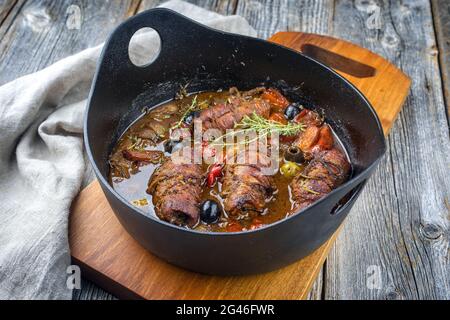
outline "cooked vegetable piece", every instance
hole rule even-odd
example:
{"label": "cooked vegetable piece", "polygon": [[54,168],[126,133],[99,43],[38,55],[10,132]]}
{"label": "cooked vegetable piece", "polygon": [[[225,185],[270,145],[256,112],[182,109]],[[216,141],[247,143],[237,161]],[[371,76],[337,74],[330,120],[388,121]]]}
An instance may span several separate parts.
{"label": "cooked vegetable piece", "polygon": [[123,150],[123,157],[128,160],[133,161],[143,162],[147,162],[155,164],[159,163],[163,158],[164,154],[160,151],[152,151],[146,150],[140,151],[134,150],[130,150],[126,149],[128,150]]}
{"label": "cooked vegetable piece", "polygon": [[182,141],[177,141],[169,139],[163,143],[164,151],[171,154],[174,152],[179,150],[183,145],[181,142]]}
{"label": "cooked vegetable piece", "polygon": [[334,141],[331,130],[329,126],[325,124],[320,128],[319,137],[317,144],[319,150],[328,150],[332,148],[334,143]]}
{"label": "cooked vegetable piece", "polygon": [[264,226],[264,224],[262,220],[260,218],[256,217],[254,218],[253,219],[249,229],[252,230],[258,229]]}
{"label": "cooked vegetable piece", "polygon": [[220,219],[221,212],[219,204],[215,201],[211,200],[207,200],[202,203],[200,217],[203,222],[208,224],[212,224],[218,221],[219,217]]}
{"label": "cooked vegetable piece", "polygon": [[200,111],[190,111],[186,116],[183,121],[188,125],[191,125],[193,123],[194,119],[198,117],[200,115]]}
{"label": "cooked vegetable piece", "polygon": [[304,109],[294,118],[294,122],[301,123],[308,127],[311,126],[316,126],[318,127],[322,125],[323,121],[323,120],[319,115],[319,114],[313,111],[307,109]]}
{"label": "cooked vegetable piece", "polygon": [[295,176],[300,170],[301,169],[299,165],[293,162],[287,161],[281,166],[280,171],[282,175],[288,178],[291,178]]}
{"label": "cooked vegetable piece", "polygon": [[302,133],[301,133],[298,139],[295,144],[304,153],[310,153],[313,146],[318,142],[319,138],[320,130],[318,127],[314,126],[310,126]]}
{"label": "cooked vegetable piece", "polygon": [[227,223],[226,230],[228,232],[238,232],[242,231],[243,227],[240,223],[234,221]]}
{"label": "cooked vegetable piece", "polygon": [[289,105],[289,101],[277,90],[273,88],[268,88],[261,96],[261,98],[267,101],[273,106],[274,106],[276,111],[284,111],[285,108]]}
{"label": "cooked vegetable piece", "polygon": [[301,111],[301,106],[297,103],[291,103],[286,109],[284,113],[285,117],[289,120],[293,120]]}
{"label": "cooked vegetable piece", "polygon": [[280,113],[276,112],[270,115],[269,120],[283,124],[287,124],[288,122],[284,116]]}
{"label": "cooked vegetable piece", "polygon": [[284,154],[285,159],[288,161],[294,162],[297,163],[303,163],[305,160],[305,158],[302,151],[296,146],[292,146],[288,147]]}
{"label": "cooked vegetable piece", "polygon": [[148,204],[148,200],[145,198],[142,199],[134,200],[133,199],[132,203],[134,206],[139,207],[147,206]]}
{"label": "cooked vegetable piece", "polygon": [[144,139],[147,139],[154,142],[158,141],[158,137],[157,133],[151,128],[145,127],[136,132],[137,137]]}
{"label": "cooked vegetable piece", "polygon": [[210,187],[212,187],[215,183],[218,177],[219,178],[222,174],[222,165],[220,164],[214,164],[210,169],[208,174],[207,177],[207,185]]}

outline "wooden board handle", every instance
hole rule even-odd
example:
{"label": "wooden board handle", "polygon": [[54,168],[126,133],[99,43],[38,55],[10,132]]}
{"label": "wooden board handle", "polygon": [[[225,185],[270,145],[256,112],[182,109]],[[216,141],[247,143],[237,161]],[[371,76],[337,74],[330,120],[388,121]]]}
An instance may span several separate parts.
{"label": "wooden board handle", "polygon": [[[366,49],[346,41],[327,36],[306,33],[294,32],[278,32],[268,40],[273,42],[290,48],[302,52],[304,48],[312,45],[336,54],[352,61],[369,67],[376,71],[373,76],[367,77],[356,76],[341,70],[343,68],[335,68],[335,71],[347,79],[363,93],[375,109],[380,119],[385,135],[389,132],[405,100],[410,87],[411,81],[409,77],[388,61],[380,56]],[[308,55],[308,51],[303,53]],[[342,63],[339,59],[337,63]]]}

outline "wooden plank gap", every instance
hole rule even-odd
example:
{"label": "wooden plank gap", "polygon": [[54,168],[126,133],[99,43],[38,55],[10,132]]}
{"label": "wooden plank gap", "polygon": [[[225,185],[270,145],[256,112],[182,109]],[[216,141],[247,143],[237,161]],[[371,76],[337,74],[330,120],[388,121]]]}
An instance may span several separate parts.
{"label": "wooden plank gap", "polygon": [[232,15],[236,15],[238,7],[239,1],[240,0],[236,0],[233,4],[233,8],[231,13]]}
{"label": "wooden plank gap", "polygon": [[[11,23],[7,26],[5,30],[2,31],[3,35],[7,34],[19,15],[22,11],[23,7],[24,7],[26,2],[25,1],[21,3],[17,9],[18,10],[15,10],[15,6],[12,6],[8,13],[2,21],[0,25],[0,29],[3,25],[3,23],[6,23],[11,13],[11,12],[15,11],[14,14],[14,16],[10,18]],[[16,4],[20,1],[18,0]],[[1,33],[0,35],[1,37]]]}
{"label": "wooden plank gap", "polygon": [[0,28],[6,20],[9,15],[17,4],[18,2],[18,0],[14,0],[10,1],[6,1],[0,8]]}
{"label": "wooden plank gap", "polygon": [[432,14],[435,38],[439,52],[438,60],[440,75],[441,73],[441,82],[444,100],[446,108],[447,123],[450,127],[450,2],[439,0],[432,0],[430,3],[433,15]]}
{"label": "wooden plank gap", "polygon": [[328,262],[327,258],[324,262],[322,270],[322,281],[321,296],[321,300],[325,300],[326,298],[326,289],[327,289],[326,285],[327,281],[326,282],[327,276],[327,260]]}
{"label": "wooden plank gap", "polygon": [[132,3],[131,1],[129,9],[128,11],[126,15],[128,16],[126,17],[130,17],[135,15],[141,11],[142,11],[141,8],[143,1],[144,0],[132,0]]}

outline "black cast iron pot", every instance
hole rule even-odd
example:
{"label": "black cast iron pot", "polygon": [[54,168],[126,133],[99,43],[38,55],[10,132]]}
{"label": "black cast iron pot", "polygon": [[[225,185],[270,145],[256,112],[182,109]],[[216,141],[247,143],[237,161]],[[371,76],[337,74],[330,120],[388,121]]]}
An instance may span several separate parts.
{"label": "black cast iron pot", "polygon": [[[85,143],[88,154],[104,193],[119,220],[125,228],[140,244],[159,257],[178,266],[203,273],[223,275],[260,273],[282,267],[308,255],[326,241],[337,229],[347,215],[385,151],[385,142],[380,123],[373,109],[361,93],[347,81],[329,68],[302,54],[266,41],[222,32],[208,28],[167,9],[152,9],[129,19],[115,30],[105,45],[92,87],[85,119]],[[139,117],[144,106],[154,106],[173,98],[179,86],[188,83],[190,92],[209,91],[236,86],[241,89],[249,89],[263,84],[278,86],[292,100],[300,100],[311,107],[323,109],[326,119],[337,133],[348,152],[353,168],[352,179],[306,209],[288,218],[257,230],[234,233],[210,233],[194,231],[169,224],[139,210],[122,198],[108,183],[108,157],[113,147],[127,127]],[[128,54],[129,41],[135,32],[144,27],[151,27],[157,31],[161,40],[161,50],[155,61],[145,67],[137,67],[130,60]]]}

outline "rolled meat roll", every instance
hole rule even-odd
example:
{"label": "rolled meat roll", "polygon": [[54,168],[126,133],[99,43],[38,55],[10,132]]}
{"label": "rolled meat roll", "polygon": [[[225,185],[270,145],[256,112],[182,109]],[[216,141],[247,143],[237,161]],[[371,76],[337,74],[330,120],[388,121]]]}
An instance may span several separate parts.
{"label": "rolled meat roll", "polygon": [[266,206],[267,202],[272,196],[276,188],[272,176],[268,175],[264,175],[261,171],[261,166],[269,166],[269,159],[260,155],[256,155],[258,160],[257,164],[241,164],[240,162],[226,165],[225,169],[221,195],[224,200],[224,208],[226,212],[232,216],[238,216],[247,213],[259,213],[263,212]]}
{"label": "rolled meat roll", "polygon": [[345,181],[350,173],[350,164],[343,153],[334,147],[333,149],[318,152],[308,165],[303,172],[296,176],[290,184],[292,196],[292,198],[295,204],[295,211],[306,207],[310,205],[314,202],[325,196]]}
{"label": "rolled meat roll", "polygon": [[200,165],[194,164],[177,164],[169,159],[154,172],[149,182],[147,192],[153,196],[153,202],[157,216],[161,219],[176,225],[193,227],[198,223],[200,211],[200,200],[204,178],[204,174]]}
{"label": "rolled meat roll", "polygon": [[199,116],[199,118],[202,122],[203,126],[203,130],[212,129],[218,129],[222,131],[233,128],[235,124],[240,122],[245,116],[255,113],[265,118],[269,118],[271,106],[267,101],[256,97],[251,98],[243,96],[235,96],[229,98],[227,102],[219,104],[202,111]]}

